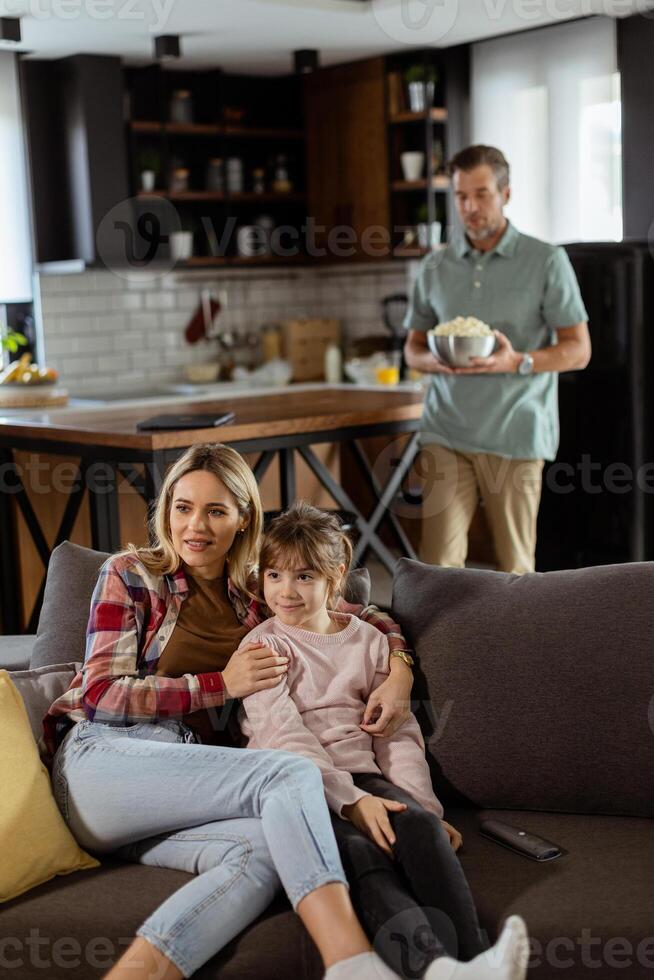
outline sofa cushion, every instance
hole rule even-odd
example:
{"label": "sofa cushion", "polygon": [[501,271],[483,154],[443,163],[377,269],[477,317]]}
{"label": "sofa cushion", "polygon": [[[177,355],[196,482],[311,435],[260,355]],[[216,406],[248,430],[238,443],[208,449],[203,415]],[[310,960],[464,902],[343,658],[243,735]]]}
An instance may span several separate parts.
{"label": "sofa cushion", "polygon": [[32,651],[36,639],[35,635],[1,635],[0,640],[0,669],[11,671],[24,670],[29,668]]}
{"label": "sofa cushion", "polygon": [[0,868],[0,901],[6,901],[55,876],[86,868],[97,867],[99,863],[80,849],[66,826],[53,797],[48,773],[40,760],[23,701],[6,671],[0,671],[0,784],[2,788],[2,807],[0,811],[0,838],[3,842],[3,856]]}
{"label": "sofa cushion", "polygon": [[[62,664],[84,660],[86,636],[91,600],[101,566],[110,555],[96,551],[66,541],[53,550],[48,567],[43,603],[39,619],[36,638],[29,663],[30,668]],[[367,606],[370,601],[370,578],[367,568],[354,569],[349,573],[343,593],[348,602]]]}
{"label": "sofa cushion", "polygon": [[[59,976],[68,980],[91,980],[105,976],[108,969],[122,953],[145,918],[171,894],[189,881],[191,876],[183,872],[115,862],[107,859],[100,870],[76,874],[45,884],[0,908],[0,935],[14,939],[4,953],[7,960],[16,964],[15,975],[22,980],[42,980]],[[283,977],[319,980],[323,974],[317,952],[302,925],[282,895],[258,919],[192,976],[198,980],[276,980]],[[32,954],[35,928],[38,932],[38,957]],[[49,962],[50,969],[44,969],[44,962]]]}
{"label": "sofa cushion", "polygon": [[37,636],[30,662],[30,668],[84,660],[86,631],[88,622],[91,599],[100,568],[109,555],[86,548],[66,541],[53,550],[48,567],[44,599],[37,629]]}
{"label": "sofa cushion", "polygon": [[405,559],[400,560],[394,581],[393,612],[417,652],[421,668],[413,688],[435,769],[460,795],[479,806],[654,816],[651,776],[654,771],[652,636],[654,632],[654,564],[630,564],[517,576],[498,572],[434,567]]}
{"label": "sofa cushion", "polygon": [[[464,843],[459,855],[477,905],[481,924],[494,940],[505,917],[515,912],[526,919],[532,944],[529,980],[558,980],[562,977],[614,980],[623,975],[632,980],[646,980],[654,975],[654,939],[652,929],[652,881],[654,877],[654,825],[651,820],[639,818],[505,811],[450,810],[446,814],[447,819],[463,833]],[[565,853],[554,861],[541,864],[514,853],[478,834],[479,821],[492,818],[502,820],[559,844]]]}
{"label": "sofa cushion", "polygon": [[53,665],[27,670],[13,671],[10,675],[12,681],[23,701],[35,740],[39,742],[43,733],[42,724],[44,716],[52,703],[68,689],[72,680],[81,667],[81,662],[58,665]]}

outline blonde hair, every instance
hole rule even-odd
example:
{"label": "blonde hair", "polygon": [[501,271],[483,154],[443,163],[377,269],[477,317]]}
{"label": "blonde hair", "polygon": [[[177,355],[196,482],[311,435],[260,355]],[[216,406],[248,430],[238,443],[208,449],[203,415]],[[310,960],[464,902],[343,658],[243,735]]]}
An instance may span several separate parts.
{"label": "blonde hair", "polygon": [[252,574],[256,568],[263,521],[262,507],[258,487],[253,473],[241,455],[227,445],[207,443],[192,446],[173,464],[167,472],[148,525],[152,544],[146,548],[129,544],[125,553],[135,555],[154,574],[172,574],[179,568],[180,558],[173,545],[170,522],[173,491],[179,479],[192,472],[202,470],[210,472],[221,481],[234,497],[241,519],[248,518],[247,525],[242,533],[237,533],[226,557],[230,578],[236,587],[244,593],[252,595]]}
{"label": "blonde hair", "polygon": [[[328,580],[328,603],[332,604],[339,592],[339,584],[346,576],[352,560],[353,549],[338,517],[303,502],[296,502],[284,513],[274,519],[263,537],[259,561],[259,588],[263,596],[263,579],[265,571],[271,568],[280,569],[303,568],[311,569]],[[341,572],[340,565],[346,566]]]}

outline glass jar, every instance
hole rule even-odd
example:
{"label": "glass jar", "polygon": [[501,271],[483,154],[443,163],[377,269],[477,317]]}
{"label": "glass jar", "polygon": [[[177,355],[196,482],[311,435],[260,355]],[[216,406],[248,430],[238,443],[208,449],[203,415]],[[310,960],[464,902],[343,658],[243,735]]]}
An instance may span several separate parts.
{"label": "glass jar", "polygon": [[227,191],[232,194],[243,193],[243,164],[241,158],[228,158],[226,166],[226,177]]}
{"label": "glass jar", "polygon": [[252,172],[252,187],[253,193],[260,194],[265,194],[265,172],[264,168],[255,168]]}
{"label": "glass jar", "polygon": [[287,159],[285,155],[281,154],[277,156],[272,187],[273,192],[282,194],[289,193],[293,190],[293,186],[289,176]]}
{"label": "glass jar", "polygon": [[222,158],[211,158],[208,162],[206,174],[206,190],[211,192],[220,193],[224,191],[224,171]]}
{"label": "glass jar", "polygon": [[171,193],[182,193],[188,191],[189,187],[189,169],[179,167],[172,170],[171,174],[170,187]]}
{"label": "glass jar", "polygon": [[170,107],[170,121],[176,123],[188,124],[193,122],[193,110],[191,94],[190,90],[177,90],[173,92]]}

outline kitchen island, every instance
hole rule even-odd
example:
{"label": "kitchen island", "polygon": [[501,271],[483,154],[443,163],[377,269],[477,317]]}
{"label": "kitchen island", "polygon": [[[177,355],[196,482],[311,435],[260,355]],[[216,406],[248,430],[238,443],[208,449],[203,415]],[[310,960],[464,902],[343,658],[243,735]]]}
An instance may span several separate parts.
{"label": "kitchen island", "polygon": [[[90,543],[96,550],[113,551],[123,546],[120,493],[137,494],[148,507],[157,496],[167,467],[191,444],[209,441],[226,442],[248,457],[259,483],[274,462],[278,466],[279,506],[285,508],[297,497],[296,464],[300,459],[338,508],[354,514],[358,536],[354,562],[361,562],[370,548],[391,572],[397,557],[377,534],[381,521],[387,521],[402,554],[415,558],[412,546],[390,507],[418,450],[418,432],[422,408],[422,391],[408,388],[366,388],[349,385],[315,385],[295,385],[276,391],[243,391],[216,398],[145,400],[100,407],[75,406],[47,411],[6,411],[0,417],[0,582],[4,633],[34,630],[43,596],[43,580],[27,610],[21,594],[21,550],[18,532],[18,510],[44,570],[54,546],[70,537],[82,508],[88,508]],[[375,501],[371,512],[364,516],[319,454],[318,447],[345,443],[352,448],[359,474]],[[147,433],[136,431],[138,421],[162,413],[219,413],[234,411],[236,419],[225,427]],[[359,440],[379,436],[396,437],[382,467],[371,466]],[[54,526],[45,534],[42,525],[50,493],[61,492],[63,466],[68,476],[66,502]],[[58,481],[49,488],[43,479],[46,469]]]}

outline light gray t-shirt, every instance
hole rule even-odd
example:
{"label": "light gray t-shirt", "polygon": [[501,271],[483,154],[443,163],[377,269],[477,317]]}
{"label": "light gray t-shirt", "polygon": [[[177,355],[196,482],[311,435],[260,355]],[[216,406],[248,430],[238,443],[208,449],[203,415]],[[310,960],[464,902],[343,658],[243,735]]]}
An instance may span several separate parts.
{"label": "light gray t-shirt", "polygon": [[[588,319],[573,269],[564,249],[520,233],[510,223],[496,248],[485,253],[473,249],[463,232],[457,232],[445,249],[431,254],[422,261],[404,325],[408,329],[424,332],[457,316],[475,316],[507,335],[516,351],[533,351],[556,343],[556,330]],[[440,374],[431,376],[425,400],[422,423],[422,443],[437,443],[464,452],[483,452],[516,459],[554,459],[559,445],[558,373],[542,372],[526,377],[510,374],[456,376]]]}

